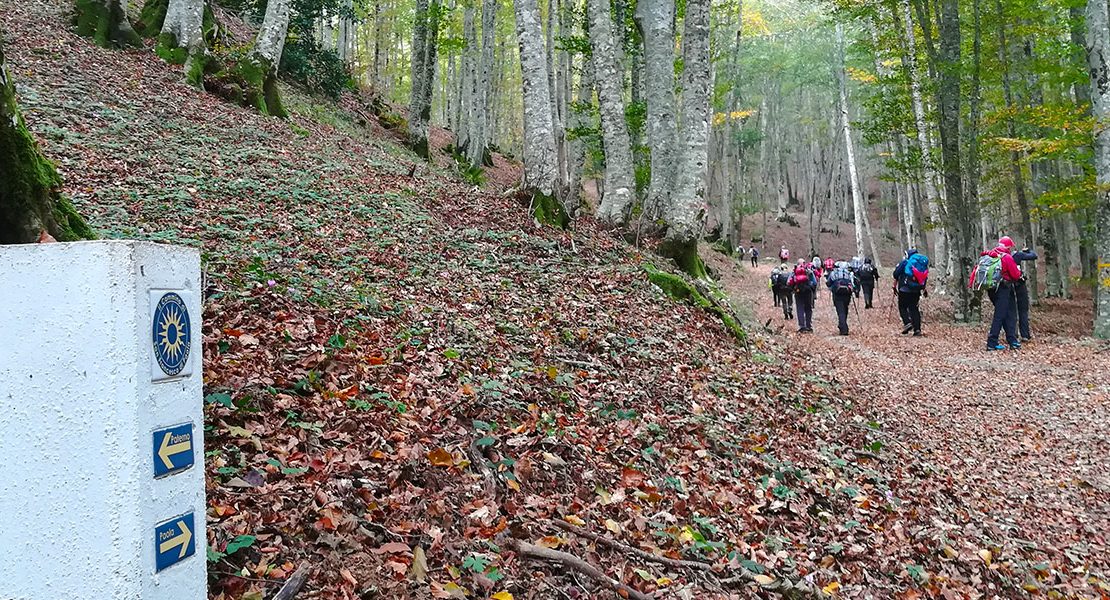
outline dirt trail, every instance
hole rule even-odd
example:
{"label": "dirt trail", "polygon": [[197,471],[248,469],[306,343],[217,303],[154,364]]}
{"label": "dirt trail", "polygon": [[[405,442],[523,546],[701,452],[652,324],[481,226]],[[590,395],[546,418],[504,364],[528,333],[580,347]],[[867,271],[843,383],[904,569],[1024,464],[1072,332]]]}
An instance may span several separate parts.
{"label": "dirt trail", "polygon": [[[796,322],[785,323],[766,286],[772,265],[739,270],[719,262],[724,284],[735,295],[751,301],[759,321],[782,333],[787,349],[833,366],[841,377],[858,380],[872,393],[857,399],[892,438],[920,453],[943,483],[935,492],[958,502],[940,500],[954,509],[949,526],[976,529],[987,537],[1041,551],[1063,570],[1085,568],[1105,576],[1110,565],[1110,387],[1104,375],[1110,370],[1110,354],[1093,341],[1045,336],[1015,352],[985,352],[986,324],[972,327],[940,323],[936,297],[922,300],[925,338],[901,335],[896,305],[892,311],[889,270],[884,268],[873,310],[851,310],[850,337],[837,336],[836,320],[827,291],[823,289],[814,311],[814,334],[796,334]],[[1034,311],[1032,327],[1036,338],[1038,314]]]}

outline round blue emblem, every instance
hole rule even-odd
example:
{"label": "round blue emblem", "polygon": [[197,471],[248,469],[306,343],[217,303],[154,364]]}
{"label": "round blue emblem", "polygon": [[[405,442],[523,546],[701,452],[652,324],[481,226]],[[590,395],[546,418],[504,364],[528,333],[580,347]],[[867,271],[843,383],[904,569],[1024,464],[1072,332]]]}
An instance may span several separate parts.
{"label": "round blue emblem", "polygon": [[154,353],[157,361],[163,372],[170,376],[175,376],[181,373],[187,363],[191,348],[191,327],[188,310],[183,300],[178,294],[170,292],[162,296],[155,309],[152,329]]}

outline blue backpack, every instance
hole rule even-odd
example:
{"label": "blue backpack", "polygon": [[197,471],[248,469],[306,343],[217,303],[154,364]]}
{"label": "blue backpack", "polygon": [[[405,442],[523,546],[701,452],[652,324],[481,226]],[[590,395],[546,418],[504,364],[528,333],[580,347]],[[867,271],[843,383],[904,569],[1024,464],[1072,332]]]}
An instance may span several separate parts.
{"label": "blue backpack", "polygon": [[929,264],[929,260],[927,256],[919,253],[915,253],[906,259],[904,269],[901,277],[903,285],[913,289],[921,289],[925,287],[928,278]]}

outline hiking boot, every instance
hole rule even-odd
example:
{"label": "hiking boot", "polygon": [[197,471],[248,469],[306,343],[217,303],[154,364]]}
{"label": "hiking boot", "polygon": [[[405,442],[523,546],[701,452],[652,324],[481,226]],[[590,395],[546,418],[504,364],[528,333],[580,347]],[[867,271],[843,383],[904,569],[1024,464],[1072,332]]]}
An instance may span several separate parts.
{"label": "hiking boot", "polygon": [[841,331],[840,330],[839,335],[844,336],[848,336],[850,332],[846,331]]}
{"label": "hiking boot", "polygon": [[799,328],[798,331],[798,333],[805,333],[807,330],[804,328]]}
{"label": "hiking boot", "polygon": [[1021,348],[1021,344],[1019,343],[1014,343],[1009,346],[1010,350],[1020,350]]}
{"label": "hiking boot", "polygon": [[924,337],[924,334],[920,331],[916,331],[913,333],[913,337]]}
{"label": "hiking boot", "polygon": [[913,329],[913,325],[909,324],[904,327],[902,331],[901,330],[902,335],[906,335],[910,333]]}
{"label": "hiking boot", "polygon": [[987,351],[1001,351],[1006,349],[1006,346],[1005,346],[1001,344],[997,344],[993,346],[988,345],[987,347]]}
{"label": "hiking boot", "polygon": [[1022,337],[1021,339],[1021,343],[1028,343],[1032,342],[1032,338],[1030,337]]}

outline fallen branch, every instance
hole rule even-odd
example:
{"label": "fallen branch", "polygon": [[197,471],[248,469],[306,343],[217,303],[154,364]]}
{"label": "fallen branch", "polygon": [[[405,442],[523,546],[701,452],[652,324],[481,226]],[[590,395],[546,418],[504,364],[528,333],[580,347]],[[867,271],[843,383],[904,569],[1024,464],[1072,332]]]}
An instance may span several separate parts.
{"label": "fallen branch", "polygon": [[645,594],[610,577],[594,566],[582,559],[568,553],[538,546],[516,539],[511,539],[507,542],[507,546],[515,551],[523,557],[558,563],[564,567],[573,571],[584,574],[607,588],[616,592],[622,596],[634,600],[653,600],[653,595]]}
{"label": "fallen branch", "polygon": [[676,568],[688,568],[705,571],[710,571],[713,567],[708,563],[697,561],[680,560],[656,555],[646,551],[625,544],[602,535],[591,532],[564,521],[551,521],[554,526],[579,536],[584,537],[602,545],[636,556],[644,560]]}
{"label": "fallen branch", "polygon": [[482,449],[478,447],[477,440],[473,440],[468,447],[468,453],[472,463],[478,470],[483,479],[483,490],[485,494],[491,501],[496,500],[497,486],[497,482],[496,477],[487,462]]}
{"label": "fallen branch", "polygon": [[710,564],[698,561],[680,560],[659,556],[617,541],[602,535],[591,532],[563,521],[551,521],[554,526],[565,531],[587,538],[607,547],[633,555],[645,560],[676,568],[688,568],[703,572],[717,579],[722,586],[735,585],[741,583],[753,583],[768,591],[777,592],[789,599],[822,598],[826,595],[814,585],[802,582],[794,582],[785,579],[767,580],[767,576],[760,575],[738,566],[737,575],[722,579],[718,578]]}
{"label": "fallen branch", "polygon": [[309,568],[308,563],[302,563],[279,590],[271,600],[292,600],[300,591],[306,582],[309,574]]}
{"label": "fallen branch", "polygon": [[815,585],[803,582],[794,582],[784,579],[773,579],[768,583],[764,578],[769,576],[758,575],[741,567],[739,575],[725,579],[720,580],[721,585],[726,586],[753,583],[758,585],[762,590],[775,592],[790,600],[799,600],[813,598],[824,598],[825,594]]}

